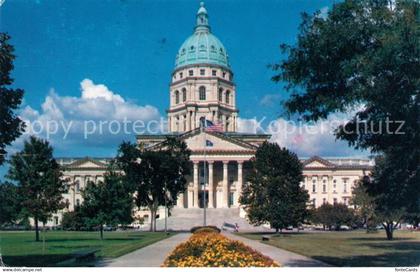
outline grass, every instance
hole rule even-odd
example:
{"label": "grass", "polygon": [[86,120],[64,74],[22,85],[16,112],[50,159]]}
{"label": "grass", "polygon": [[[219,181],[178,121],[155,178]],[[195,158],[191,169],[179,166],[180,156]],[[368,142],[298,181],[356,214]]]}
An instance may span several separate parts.
{"label": "grass", "polygon": [[52,231],[46,232],[45,252],[43,248],[42,235],[41,233],[41,242],[35,242],[35,231],[17,231],[15,232],[0,232],[0,252],[6,265],[13,266],[59,266],[59,263],[73,258],[73,253],[84,250],[91,249],[100,249],[96,254],[99,259],[114,258],[151,244],[168,237],[165,233],[161,232],[152,233],[150,232],[104,232],[104,240],[99,240],[99,232],[80,232]]}
{"label": "grass", "polygon": [[[394,240],[390,241],[386,240],[385,232],[369,233],[362,231],[351,231],[349,232],[285,233],[271,236],[270,240],[263,243],[265,243],[303,255],[316,259],[335,266],[358,267],[384,266],[388,267],[403,266],[418,266],[420,263],[420,232],[399,231],[395,231],[394,236]],[[262,233],[243,233],[242,236],[252,239],[261,240]]]}

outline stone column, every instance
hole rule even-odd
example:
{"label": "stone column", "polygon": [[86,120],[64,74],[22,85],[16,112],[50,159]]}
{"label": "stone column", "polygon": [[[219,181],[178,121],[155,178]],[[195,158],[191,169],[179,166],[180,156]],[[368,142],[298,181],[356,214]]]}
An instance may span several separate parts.
{"label": "stone column", "polygon": [[187,128],[186,126],[186,131],[190,131],[191,129],[191,112],[189,111],[187,111],[187,117],[186,124]]}
{"label": "stone column", "polygon": [[208,207],[210,208],[214,208],[214,196],[213,189],[214,191],[213,174],[213,161],[209,161],[208,164],[208,179],[209,183],[208,188]]}
{"label": "stone column", "polygon": [[333,202],[332,192],[333,190],[333,176],[331,175],[328,176],[327,191],[327,202],[330,204],[334,203]]}
{"label": "stone column", "polygon": [[240,197],[242,193],[243,181],[243,162],[241,161],[236,162],[238,163],[237,168],[238,166],[238,170],[237,177],[238,175],[237,188],[236,187],[237,192],[236,205],[239,206],[239,197]]}
{"label": "stone column", "polygon": [[191,128],[193,131],[196,127],[196,123],[195,121],[196,115],[194,110],[192,113]]}
{"label": "stone column", "polygon": [[222,190],[223,200],[222,207],[227,208],[228,206],[229,189],[228,178],[228,161],[223,161],[223,175]]}
{"label": "stone column", "polygon": [[184,208],[184,193],[180,193],[178,196],[177,201],[177,207],[180,208]]}
{"label": "stone column", "polygon": [[194,161],[193,164],[193,184],[194,196],[193,207],[195,208],[199,208],[198,202],[199,192],[199,184],[198,171],[199,163],[198,161]]}
{"label": "stone column", "polygon": [[226,115],[222,115],[222,119],[223,127],[224,131],[228,131],[228,128],[226,122]]}

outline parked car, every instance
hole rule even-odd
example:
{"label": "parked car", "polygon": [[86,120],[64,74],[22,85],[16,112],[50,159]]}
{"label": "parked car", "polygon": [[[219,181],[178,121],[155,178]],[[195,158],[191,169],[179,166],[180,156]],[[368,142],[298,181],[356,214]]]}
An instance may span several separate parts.
{"label": "parked car", "polygon": [[116,229],[116,227],[110,226],[104,226],[103,230],[106,231],[115,231]]}
{"label": "parked car", "polygon": [[351,230],[351,228],[349,226],[345,225],[341,225],[339,229],[341,230],[345,230],[346,231]]}
{"label": "parked car", "polygon": [[236,231],[237,230],[237,226],[235,224],[225,223],[227,222],[223,223],[222,228],[222,230]]}

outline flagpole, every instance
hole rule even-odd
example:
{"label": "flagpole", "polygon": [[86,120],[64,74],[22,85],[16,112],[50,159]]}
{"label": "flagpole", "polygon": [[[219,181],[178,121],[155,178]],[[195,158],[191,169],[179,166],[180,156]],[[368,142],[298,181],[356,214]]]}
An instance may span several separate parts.
{"label": "flagpole", "polygon": [[207,144],[207,140],[206,135],[207,137],[206,131],[204,131],[204,178],[203,197],[203,208],[204,206],[203,214],[204,218],[203,219],[203,225],[206,226],[206,208],[207,204],[206,197],[206,192],[207,174],[207,161],[206,156]]}

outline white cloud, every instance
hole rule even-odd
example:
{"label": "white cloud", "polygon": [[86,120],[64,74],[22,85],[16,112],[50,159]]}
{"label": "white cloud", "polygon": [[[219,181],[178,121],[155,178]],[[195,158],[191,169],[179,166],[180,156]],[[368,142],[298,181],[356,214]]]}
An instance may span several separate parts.
{"label": "white cloud", "polygon": [[267,94],[262,97],[259,103],[262,106],[271,107],[275,106],[279,103],[281,96],[280,94]]}
{"label": "white cloud", "polygon": [[85,99],[90,99],[103,98],[107,101],[112,101],[124,103],[124,99],[119,95],[114,94],[113,92],[109,90],[107,86],[100,84],[95,85],[90,79],[85,79],[81,82],[82,94],[82,98]]}
{"label": "white cloud", "polygon": [[[20,114],[21,118],[27,122],[28,126],[24,136],[18,139],[14,146],[21,146],[22,142],[28,135],[35,134],[40,137],[47,138],[57,149],[76,148],[83,150],[84,146],[89,147],[100,146],[104,149],[107,145],[114,148],[124,139],[134,141],[137,133],[147,132],[145,127],[140,128],[142,124],[146,125],[152,121],[156,129],[157,123],[161,118],[159,111],[156,107],[149,105],[138,105],[125,100],[118,94],[108,89],[108,87],[102,84],[95,84],[91,79],[85,79],[80,83],[81,89],[81,93],[80,97],[70,96],[61,96],[52,88],[41,106],[41,110],[37,111],[30,106],[26,106]],[[134,124],[136,124],[136,130],[134,130]]]}
{"label": "white cloud", "polygon": [[319,11],[319,13],[318,17],[325,19],[328,17],[329,8],[328,6],[324,6],[326,7],[322,7]]}
{"label": "white cloud", "polygon": [[281,146],[287,148],[301,156],[307,157],[315,155],[324,156],[345,156],[364,155],[368,152],[362,152],[348,146],[347,142],[335,139],[334,131],[339,125],[345,123],[350,115],[342,115],[336,114],[330,116],[327,120],[323,120],[312,124],[301,122],[294,122],[282,118],[269,122],[263,120],[251,119],[238,119],[238,127],[241,132],[250,133],[254,133],[258,132],[272,135],[269,141],[278,143]]}

